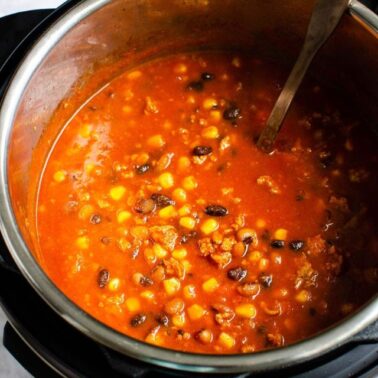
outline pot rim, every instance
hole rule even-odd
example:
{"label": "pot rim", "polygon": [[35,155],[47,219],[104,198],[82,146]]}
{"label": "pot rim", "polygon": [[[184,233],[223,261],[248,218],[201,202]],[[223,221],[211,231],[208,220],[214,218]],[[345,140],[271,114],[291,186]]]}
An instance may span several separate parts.
{"label": "pot rim", "polygon": [[220,355],[195,354],[167,349],[144,343],[114,330],[97,320],[82,310],[60,291],[43,271],[23,240],[12,209],[8,181],[8,144],[18,106],[18,102],[30,79],[44,58],[61,38],[80,21],[112,1],[110,0],[87,0],[70,9],[39,38],[20,64],[5,94],[0,110],[0,212],[1,218],[0,229],[12,257],[23,275],[48,305],[70,324],[87,336],[102,344],[121,353],[145,362],[173,369],[206,373],[234,373],[250,371],[264,371],[291,366],[321,355],[347,342],[351,337],[365,328],[378,318],[378,294],[362,307],[357,312],[328,329],[314,336],[294,344],[282,348],[250,354]]}

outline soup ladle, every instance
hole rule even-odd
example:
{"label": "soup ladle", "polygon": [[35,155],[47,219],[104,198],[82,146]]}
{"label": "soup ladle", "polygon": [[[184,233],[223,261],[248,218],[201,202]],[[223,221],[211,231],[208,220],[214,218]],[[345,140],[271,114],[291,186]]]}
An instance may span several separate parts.
{"label": "soup ladle", "polygon": [[348,6],[349,0],[317,0],[313,9],[303,46],[295,64],[272,110],[264,128],[261,133],[257,142],[258,148],[267,153],[271,153],[275,141],[290,106],[299,86],[301,83],[306,72],[314,57],[320,48],[326,41],[335,29]]}

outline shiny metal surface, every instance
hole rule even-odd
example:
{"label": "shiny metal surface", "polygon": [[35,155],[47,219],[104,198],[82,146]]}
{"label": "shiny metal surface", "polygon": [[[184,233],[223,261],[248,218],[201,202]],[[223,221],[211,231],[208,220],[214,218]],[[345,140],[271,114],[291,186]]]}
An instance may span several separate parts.
{"label": "shiny metal surface", "polygon": [[378,39],[378,30],[377,15],[372,11],[358,1],[356,0],[350,0],[349,5],[350,12],[353,17],[364,27],[368,30]]}
{"label": "shiny metal surface", "polygon": [[[378,297],[374,298],[356,313],[330,329],[302,342],[280,349],[248,355],[219,356],[182,353],[152,346],[125,336],[100,323],[80,309],[61,293],[43,272],[34,256],[38,256],[38,246],[32,242],[36,227],[33,223],[34,203],[38,179],[30,174],[30,164],[37,164],[42,169],[43,161],[32,163],[33,149],[40,139],[47,136],[52,142],[59,131],[45,129],[56,108],[69,93],[77,81],[85,82],[85,75],[88,71],[94,73],[100,65],[116,61],[120,55],[126,56],[130,66],[150,57],[165,54],[173,51],[197,48],[230,49],[245,49],[253,52],[258,56],[274,59],[285,67],[290,67],[298,52],[306,27],[313,1],[281,0],[170,0],[87,0],[73,8],[44,34],[31,50],[18,69],[4,98],[0,112],[0,199],[1,231],[12,255],[21,272],[46,302],[66,320],[86,335],[120,352],[144,361],[175,369],[213,373],[222,372],[264,371],[288,366],[311,359],[339,346],[378,318]],[[358,107],[367,120],[364,125],[375,124],[378,117],[378,42],[349,16],[344,16],[341,25],[316,58],[309,72],[315,76],[320,72],[325,80],[350,92],[351,106]]]}

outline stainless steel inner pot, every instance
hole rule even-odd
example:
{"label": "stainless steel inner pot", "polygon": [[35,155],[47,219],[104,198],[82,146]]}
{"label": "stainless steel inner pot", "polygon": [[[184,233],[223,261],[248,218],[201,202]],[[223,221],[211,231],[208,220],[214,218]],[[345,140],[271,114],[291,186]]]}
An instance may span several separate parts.
{"label": "stainless steel inner pot", "polygon": [[[256,56],[274,59],[288,69],[293,62],[299,50],[311,9],[314,1],[277,0],[87,0],[74,7],[43,34],[27,55],[14,76],[3,100],[0,115],[0,194],[1,230],[11,254],[22,273],[51,307],[76,328],[93,339],[129,356],[158,365],[176,369],[204,372],[222,372],[263,371],[280,368],[299,363],[320,355],[345,343],[354,335],[378,318],[378,296],[348,318],[314,337],[284,348],[247,355],[228,355],[222,356],[189,354],[156,347],[133,339],[112,330],[85,313],[60,292],[40,268],[34,256],[38,251],[31,238],[35,229],[30,215],[35,211],[27,207],[35,194],[36,178],[31,176],[29,170],[35,146],[43,134],[50,118],[60,102],[67,97],[76,82],[89,72],[95,72],[98,67],[126,55],[130,66],[150,57],[188,49],[240,49],[254,52]],[[378,45],[377,36],[370,33],[349,15],[345,15],[341,24],[309,69],[311,75],[322,77],[324,81],[342,88],[349,94],[350,107],[358,109],[365,117],[364,127],[377,124],[378,114]],[[351,7],[355,17],[368,19],[371,30],[378,30],[377,18],[354,0]]]}

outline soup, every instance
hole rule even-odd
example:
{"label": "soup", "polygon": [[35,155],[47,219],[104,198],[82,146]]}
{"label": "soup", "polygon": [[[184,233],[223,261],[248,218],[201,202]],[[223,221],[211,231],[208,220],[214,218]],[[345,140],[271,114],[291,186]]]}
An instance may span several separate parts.
{"label": "soup", "polygon": [[268,156],[254,146],[278,94],[285,75],[273,64],[250,56],[227,53],[203,52],[174,55],[155,60],[123,73],[94,95],[86,87],[88,100],[67,123],[52,148],[41,176],[37,207],[37,226],[41,265],[52,280],[71,300],[100,321],[129,336],[163,347],[197,353],[246,353],[290,344],[314,334],[354,311],[377,291],[378,284],[376,223],[377,206],[375,202],[377,157],[374,140],[359,118],[344,105],[340,93],[308,79],[302,88],[278,138],[274,152]]}

